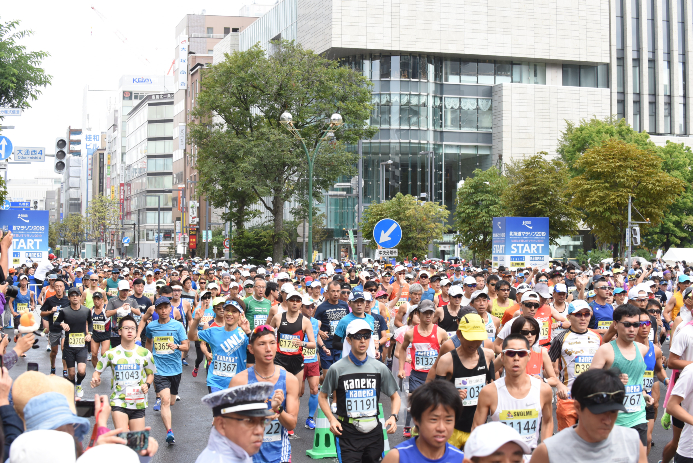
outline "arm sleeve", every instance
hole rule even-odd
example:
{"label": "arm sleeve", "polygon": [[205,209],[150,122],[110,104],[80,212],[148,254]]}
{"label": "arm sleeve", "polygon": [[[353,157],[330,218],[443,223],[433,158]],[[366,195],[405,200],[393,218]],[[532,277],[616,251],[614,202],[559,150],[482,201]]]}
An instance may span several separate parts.
{"label": "arm sleeve", "polygon": [[548,353],[551,360],[553,363],[561,357],[561,353],[563,337],[564,332],[560,333],[551,343]]}
{"label": "arm sleeve", "polygon": [[592,314],[588,327],[590,329],[595,329],[597,328],[596,319],[594,315],[595,314]]}
{"label": "arm sleeve", "polygon": [[88,332],[91,333],[93,332],[93,325],[92,314],[91,310],[88,310],[87,320]]}
{"label": "arm sleeve", "polygon": [[344,339],[340,337],[336,334],[331,338],[332,342],[332,349],[330,350],[333,350],[341,352],[343,348]]}
{"label": "arm sleeve", "polygon": [[65,311],[62,310],[58,311],[57,317],[55,321],[53,323],[54,326],[59,327],[60,323],[62,323],[64,320],[64,312]]}
{"label": "arm sleeve", "polygon": [[22,421],[14,409],[12,405],[5,405],[0,407],[0,417],[2,420],[3,429],[5,437],[4,450],[5,454],[4,459],[9,459],[10,446],[17,437],[22,434],[24,430],[24,426]]}

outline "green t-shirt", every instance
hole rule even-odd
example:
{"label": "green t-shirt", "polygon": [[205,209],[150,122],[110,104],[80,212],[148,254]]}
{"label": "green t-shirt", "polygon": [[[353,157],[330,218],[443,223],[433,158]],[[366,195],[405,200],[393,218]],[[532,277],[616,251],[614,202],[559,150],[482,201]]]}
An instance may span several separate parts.
{"label": "green t-shirt", "polygon": [[267,317],[271,308],[271,304],[270,300],[265,298],[261,301],[257,301],[253,295],[251,295],[243,300],[246,306],[245,315],[246,318],[249,322],[251,332],[256,327],[268,323]]}
{"label": "green t-shirt", "polygon": [[108,365],[112,370],[110,405],[129,409],[145,409],[147,405],[147,394],[142,393],[141,386],[145,384],[147,376],[156,372],[151,352],[145,348],[137,346],[131,351],[124,349],[121,345],[107,351],[97,364],[96,371],[102,373]]}

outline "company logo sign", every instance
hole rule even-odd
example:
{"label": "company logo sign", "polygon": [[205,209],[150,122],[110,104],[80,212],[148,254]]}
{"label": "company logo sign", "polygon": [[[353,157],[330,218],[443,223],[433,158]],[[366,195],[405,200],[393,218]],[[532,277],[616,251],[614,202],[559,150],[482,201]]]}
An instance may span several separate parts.
{"label": "company logo sign", "polygon": [[153,82],[151,78],[143,77],[135,77],[137,78],[132,78],[132,83],[135,84],[153,84]]}

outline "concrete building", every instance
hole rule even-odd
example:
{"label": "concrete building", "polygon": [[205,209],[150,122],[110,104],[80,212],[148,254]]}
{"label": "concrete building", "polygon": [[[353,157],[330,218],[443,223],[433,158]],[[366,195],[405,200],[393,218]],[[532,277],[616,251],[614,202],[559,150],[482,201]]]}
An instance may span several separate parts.
{"label": "concrete building", "polygon": [[[543,151],[555,154],[557,142],[568,121],[578,123],[582,118],[621,116],[637,130],[651,133],[656,144],[664,144],[668,140],[690,144],[692,104],[684,86],[692,71],[685,63],[693,60],[693,2],[689,0],[584,0],[576,3],[557,0],[531,0],[522,2],[475,0],[382,0],[282,0],[239,35],[241,51],[259,43],[268,50],[271,39],[295,40],[313,51],[341,61],[373,81],[373,110],[370,123],[381,128],[377,136],[363,143],[365,205],[380,200],[380,179],[382,170],[386,200],[399,192],[417,195],[433,190],[432,200],[443,203],[454,212],[457,185],[477,168],[484,169]],[[354,202],[349,198],[329,198],[326,209],[330,211],[328,225],[336,239],[324,243],[324,256],[336,256],[344,242],[343,228],[354,228]],[[428,171],[427,156],[432,156],[432,172]]]}
{"label": "concrete building", "polygon": [[55,189],[51,190],[46,190],[45,193],[44,201],[45,210],[49,210],[49,223],[54,223],[58,222],[60,218],[59,213],[59,189]]}

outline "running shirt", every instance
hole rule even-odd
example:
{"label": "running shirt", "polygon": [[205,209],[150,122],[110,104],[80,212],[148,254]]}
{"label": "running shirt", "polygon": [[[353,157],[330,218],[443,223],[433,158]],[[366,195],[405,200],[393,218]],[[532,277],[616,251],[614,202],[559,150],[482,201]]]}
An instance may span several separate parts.
{"label": "running shirt", "polygon": [[126,350],[120,345],[107,351],[98,362],[95,370],[101,373],[110,365],[113,376],[111,380],[111,392],[109,401],[111,407],[121,407],[127,409],[147,409],[147,395],[141,391],[148,375],[156,373],[156,369],[151,352],[143,347],[137,346],[132,350]]}
{"label": "running shirt", "polygon": [[86,296],[85,297],[84,305],[90,309],[93,309],[94,304],[93,299],[93,291],[90,289],[86,289],[83,291]]}
{"label": "running shirt", "polygon": [[62,329],[58,323],[58,325],[54,324],[54,321],[57,320],[58,315],[61,311],[70,306],[69,299],[64,295],[62,299],[58,299],[56,295],[45,299],[40,311],[47,312],[51,311],[55,307],[57,311],[43,318],[48,322],[49,327],[49,331],[53,333],[61,333]]}
{"label": "running shirt", "polygon": [[267,318],[272,305],[269,299],[263,299],[259,302],[252,294],[243,300],[246,306],[245,315],[248,321],[251,332],[253,331],[255,327],[267,324]]}
{"label": "running shirt", "polygon": [[610,304],[601,305],[596,303],[596,301],[594,301],[589,304],[592,309],[593,313],[590,321],[589,328],[592,329],[608,329],[613,322],[613,306]]}
{"label": "running shirt", "polygon": [[543,368],[543,354],[542,347],[536,344],[530,348],[530,358],[528,363],[526,367],[526,373],[530,375],[541,375]]}
{"label": "running shirt", "polygon": [[490,417],[491,421],[499,421],[512,427],[519,432],[525,443],[532,449],[536,448],[539,436],[542,414],[541,399],[540,401],[541,380],[534,377],[530,377],[531,385],[530,390],[526,397],[519,399],[514,398],[508,391],[505,382],[505,376],[493,381],[497,389],[497,405],[495,411]]}
{"label": "running shirt", "polygon": [[654,369],[656,365],[656,358],[654,345],[652,341],[649,341],[649,349],[647,353],[644,358],[646,368],[643,377],[643,387],[645,391],[650,395],[654,384]]}
{"label": "running shirt", "polygon": [[13,304],[14,311],[20,315],[27,312],[31,311],[31,292],[27,286],[26,294],[22,294],[21,290],[18,291],[17,295],[14,299]]}
{"label": "running shirt", "polygon": [[[254,463],[269,463],[288,462],[291,455],[291,447],[288,435],[288,431],[282,426],[278,419],[274,419],[267,424],[264,431],[263,442],[257,454],[252,457]],[[279,378],[275,384],[271,397],[276,390],[283,390],[285,399],[287,395],[286,388],[286,370],[280,367],[280,373]],[[258,380],[255,374],[254,367],[248,368],[248,384],[252,384],[263,380]],[[286,407],[286,399],[282,403],[282,407]],[[271,401],[268,401],[268,408],[271,408]]]}
{"label": "running shirt", "polygon": [[569,329],[558,334],[552,342],[549,351],[549,356],[552,362],[561,359],[561,369],[559,373],[559,378],[568,389],[570,390],[576,377],[589,370],[593,357],[601,344],[601,337],[592,331],[588,330],[584,333],[578,333]]}
{"label": "running shirt", "polygon": [[106,281],[106,292],[107,298],[110,302],[111,298],[118,297],[118,280],[113,280],[112,278],[108,278]]}
{"label": "running shirt", "polygon": [[152,301],[150,305],[153,304],[154,298],[156,294],[156,286],[155,282],[150,284],[146,284],[144,285],[144,289],[143,296],[146,297],[150,298]]}
{"label": "running shirt", "polygon": [[106,317],[104,308],[102,308],[100,313],[96,314],[94,310],[92,310],[92,315],[93,333],[105,333],[110,331],[110,317]]}
{"label": "running shirt", "polygon": [[502,319],[504,315],[507,308],[511,307],[512,301],[509,299],[506,300],[506,305],[502,306],[498,305],[498,298],[491,300],[491,308],[490,313],[494,316],[500,320]]}
{"label": "running shirt", "polygon": [[[311,348],[304,348],[303,351],[304,365],[317,362],[317,349],[315,348],[309,349]],[[310,320],[315,338],[317,340],[319,328],[319,321],[311,316]]]}
{"label": "running shirt", "polygon": [[493,320],[492,316],[487,314],[487,321],[485,322],[485,326],[489,341],[493,342],[495,340],[496,334],[496,327]]}
{"label": "running shirt", "polygon": [[464,459],[463,451],[446,442],[446,447],[445,452],[440,459],[431,460],[423,456],[416,445],[417,436],[402,443],[394,448],[398,450],[400,463],[419,463],[423,462],[438,463],[461,463]]}
{"label": "running shirt", "polygon": [[459,313],[459,308],[454,317],[449,311],[450,305],[443,308],[443,319],[438,321],[438,326],[447,332],[449,337],[452,337],[456,332],[459,326],[459,316],[456,314]]}
{"label": "running shirt", "polygon": [[58,326],[63,322],[69,326],[69,330],[65,335],[66,338],[64,348],[81,349],[86,347],[86,333],[93,331],[93,327],[91,315],[91,310],[81,304],[79,309],[75,310],[68,306],[59,311],[53,323]]}
{"label": "running shirt", "polygon": [[549,345],[550,343],[552,319],[551,314],[551,307],[548,305],[544,305],[538,309],[534,317],[539,324],[540,328],[540,333],[539,337],[538,344],[542,346]]}
{"label": "running shirt", "polygon": [[317,307],[314,317],[321,322],[321,329],[329,334],[327,339],[324,340],[324,344],[328,349],[332,350],[332,337],[335,333],[337,327],[343,318],[350,314],[348,306],[342,301],[340,301],[336,304],[332,304],[327,301],[325,301]]}
{"label": "running shirt", "polygon": [[680,310],[684,303],[683,300],[682,294],[680,291],[676,291],[672,294],[675,299],[675,305],[673,309],[672,310],[672,318],[670,319],[674,320],[677,316]]}
{"label": "running shirt", "polygon": [[479,356],[478,362],[475,367],[468,369],[464,366],[458,354],[456,349],[451,351],[453,366],[451,381],[457,389],[467,389],[467,397],[462,400],[463,406],[463,413],[456,418],[455,429],[460,431],[470,433],[472,427],[474,415],[477,407],[479,393],[483,387],[493,381],[494,377],[494,369],[493,364],[487,365],[485,354],[483,348],[479,347],[477,351]]}
{"label": "running shirt", "polygon": [[[559,326],[555,328],[552,328],[551,337],[551,343],[558,335],[559,334],[567,331],[567,329],[562,327],[559,322]],[[553,303],[549,305],[553,309],[555,309],[560,313],[565,316],[567,315],[567,309],[568,305],[566,304],[565,303],[563,311],[558,311]]]}
{"label": "running shirt", "polygon": [[281,320],[279,328],[277,330],[277,336],[278,340],[277,347],[277,353],[292,356],[302,356],[303,352],[303,348],[300,343],[297,347],[294,343],[295,339],[302,343],[304,341],[305,335],[302,328],[303,324],[303,313],[298,313],[297,319],[293,322],[288,321],[286,311],[281,316]]}
{"label": "running shirt", "polygon": [[241,328],[237,326],[236,330],[228,331],[224,328],[211,328],[197,332],[199,340],[207,343],[211,347],[211,351],[213,358],[207,376],[207,385],[211,387],[222,389],[228,388],[230,381],[237,373],[246,369],[246,351],[248,343],[248,338]]}
{"label": "running shirt", "polygon": [[412,360],[412,370],[423,373],[427,373],[433,365],[438,356],[440,349],[438,338],[438,325],[432,325],[431,333],[427,336],[422,336],[419,331],[419,325],[414,327],[412,341],[410,349],[410,356]]}
{"label": "running shirt", "polygon": [[179,345],[187,339],[187,335],[182,324],[176,320],[170,319],[167,323],[163,324],[158,320],[150,322],[146,327],[145,334],[147,339],[152,340],[153,352],[153,357],[158,371],[158,375],[163,376],[174,376],[182,373],[182,357],[180,349],[171,350],[168,345],[169,342]]}
{"label": "running shirt", "polygon": [[183,303],[183,299],[181,299],[177,305],[171,301],[171,307],[170,318],[175,319],[174,315],[177,311],[180,317],[179,322],[183,324],[184,328],[188,329],[187,328],[187,323],[186,316]]}
{"label": "running shirt", "polygon": [[616,421],[617,426],[632,427],[636,425],[646,423],[645,402],[642,392],[644,377],[646,366],[640,351],[636,344],[636,356],[634,360],[628,360],[622,354],[617,344],[616,339],[610,342],[614,352],[614,361],[612,366],[618,368],[621,372],[628,375],[628,382],[625,388],[626,395],[624,401],[626,412],[619,411]]}

